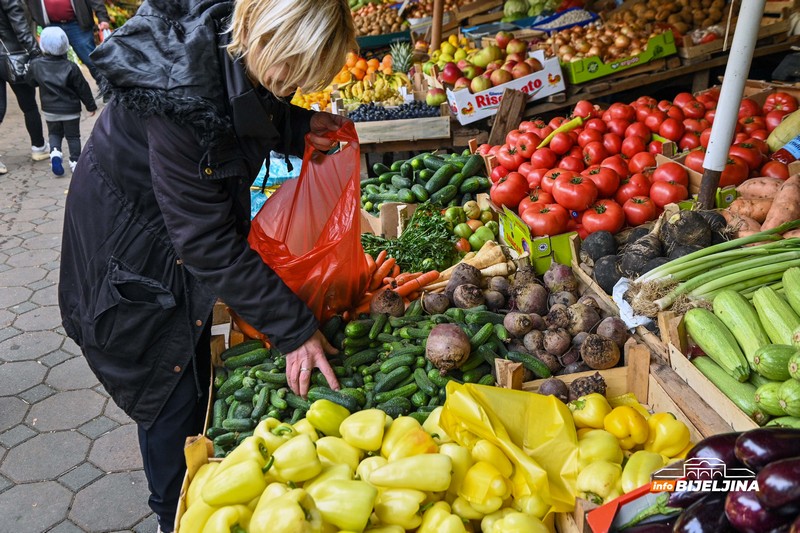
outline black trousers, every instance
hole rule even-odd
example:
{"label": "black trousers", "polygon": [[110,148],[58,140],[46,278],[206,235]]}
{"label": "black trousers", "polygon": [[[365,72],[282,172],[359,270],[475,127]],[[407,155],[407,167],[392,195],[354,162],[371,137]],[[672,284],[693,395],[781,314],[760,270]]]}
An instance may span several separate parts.
{"label": "black trousers", "polygon": [[[17,99],[21,111],[23,111],[26,128],[30,137],[31,145],[37,147],[44,146],[45,142],[44,138],[41,118],[36,100],[36,93],[35,88],[25,83],[16,83],[14,84],[9,84]],[[7,82],[0,80],[0,124],[4,118],[7,108]]]}
{"label": "black trousers", "polygon": [[67,143],[69,150],[69,160],[77,162],[81,152],[80,125],[79,119],[74,119],[65,121],[46,121],[48,130],[49,142],[51,150],[56,149],[61,151],[62,141],[66,136]]}
{"label": "black trousers", "polygon": [[210,327],[211,321],[209,316],[208,324],[198,343],[193,364],[184,369],[182,377],[153,425],[147,431],[138,426],[138,434],[144,469],[150,490],[149,506],[158,517],[159,524],[163,532],[172,532],[173,528],[181,486],[186,468],[183,450],[186,437],[202,433],[207,407],[210,378]]}

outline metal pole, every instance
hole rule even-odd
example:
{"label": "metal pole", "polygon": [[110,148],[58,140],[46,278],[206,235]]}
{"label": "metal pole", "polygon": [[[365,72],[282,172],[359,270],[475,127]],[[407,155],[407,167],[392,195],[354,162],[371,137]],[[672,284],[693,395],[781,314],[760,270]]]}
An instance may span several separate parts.
{"label": "metal pole", "polygon": [[432,50],[438,49],[441,43],[442,35],[443,16],[444,4],[443,0],[434,0],[433,9],[432,28],[430,48]]}
{"label": "metal pole", "polygon": [[708,147],[703,164],[704,170],[698,201],[702,209],[714,209],[716,191],[718,187],[720,176],[726,165],[728,152],[733,138],[745,84],[749,71],[766,0],[748,0],[742,1],[729,55]]}

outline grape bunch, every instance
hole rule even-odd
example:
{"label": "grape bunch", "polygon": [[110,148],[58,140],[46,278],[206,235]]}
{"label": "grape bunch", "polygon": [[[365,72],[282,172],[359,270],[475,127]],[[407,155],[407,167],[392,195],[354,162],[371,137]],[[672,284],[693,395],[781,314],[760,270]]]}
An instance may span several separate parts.
{"label": "grape bunch", "polygon": [[405,103],[397,107],[389,108],[379,105],[373,102],[366,104],[360,106],[353,111],[349,113],[349,118],[355,122],[360,122],[390,120],[432,117],[436,117],[440,115],[440,108],[437,106],[429,106],[425,103],[420,101],[416,101],[409,103]]}

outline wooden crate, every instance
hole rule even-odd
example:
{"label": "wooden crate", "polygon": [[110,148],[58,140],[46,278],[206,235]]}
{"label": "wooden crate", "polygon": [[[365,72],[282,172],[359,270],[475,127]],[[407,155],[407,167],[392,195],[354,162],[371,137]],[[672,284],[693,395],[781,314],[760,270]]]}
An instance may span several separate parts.
{"label": "wooden crate", "polygon": [[780,14],[787,10],[791,12],[795,11],[800,8],[800,1],[796,0],[767,0],[765,4],[764,14]]}
{"label": "wooden crate", "polygon": [[[512,31],[514,38],[525,40],[536,38],[543,38],[547,36],[546,32],[524,28],[522,29]],[[482,47],[486,47],[490,45],[496,45],[496,41],[495,37],[483,37],[481,40]]]}
{"label": "wooden crate", "polygon": [[[683,45],[678,47],[678,55],[687,60],[698,60],[721,51],[729,49],[733,36],[736,23],[735,19],[731,24],[727,42],[724,36],[708,43],[700,44],[694,44],[689,36],[683,36]],[[766,16],[762,18],[761,26],[758,35],[758,40],[770,38],[775,39],[780,39],[788,37],[788,33],[791,26],[788,16],[788,9],[781,9],[774,12],[780,15],[777,17]]]}
{"label": "wooden crate", "polygon": [[[460,22],[465,21],[469,19],[470,25],[476,25],[482,22],[487,22],[487,20],[482,20],[486,13],[497,8],[503,8],[504,0],[477,0],[473,2],[456,8],[454,12],[455,19]],[[491,20],[499,20],[502,16],[502,9],[499,11],[500,16]],[[480,22],[473,22],[477,19]]]}
{"label": "wooden crate", "polygon": [[449,139],[451,135],[451,122],[449,106],[442,104],[440,111],[440,116],[436,117],[367,122],[356,122],[355,125],[360,144],[376,144],[403,141],[414,141],[428,139]]}

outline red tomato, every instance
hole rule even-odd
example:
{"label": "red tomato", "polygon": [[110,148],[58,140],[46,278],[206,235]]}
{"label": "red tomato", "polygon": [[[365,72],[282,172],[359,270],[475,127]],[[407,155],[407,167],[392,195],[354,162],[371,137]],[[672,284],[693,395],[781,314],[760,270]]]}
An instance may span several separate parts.
{"label": "red tomato", "polygon": [[523,132],[518,129],[512,129],[506,136],[505,140],[505,144],[512,146],[517,145],[519,135]]}
{"label": "red tomato", "polygon": [[747,164],[742,158],[732,155],[727,158],[725,167],[722,172],[719,182],[719,187],[733,186],[737,186],[747,179],[749,175],[749,169]]}
{"label": "red tomato", "polygon": [[713,124],[716,113],[716,108],[707,111],[704,117],[707,121],[708,120],[710,124]]}
{"label": "red tomato", "polygon": [[622,205],[630,198],[636,196],[644,196],[648,195],[651,187],[651,181],[641,173],[637,173],[628,178],[622,179],[620,186],[614,198],[617,203]]}
{"label": "red tomato", "polygon": [[621,155],[617,154],[609,157],[603,160],[600,164],[601,167],[606,167],[610,168],[616,172],[621,178],[626,177],[630,174],[628,167],[628,163]]}
{"label": "red tomato", "polygon": [[559,167],[573,172],[578,173],[585,169],[586,166],[583,159],[575,156],[569,156],[563,157],[559,163]]}
{"label": "red tomato", "polygon": [[635,104],[644,105],[646,105],[652,107],[656,106],[658,102],[656,99],[650,96],[639,96],[635,102]]}
{"label": "red tomato", "polygon": [[528,193],[529,189],[527,179],[518,172],[511,172],[501,179],[490,188],[490,197],[493,203],[498,206],[504,205],[512,209],[516,209],[520,202]]}
{"label": "red tomato", "polygon": [[669,117],[664,120],[660,126],[658,132],[661,136],[675,142],[678,142],[685,132],[685,128],[682,121],[675,118]]}
{"label": "red tomato", "polygon": [[562,155],[566,154],[573,145],[573,140],[568,134],[561,132],[554,134],[549,144],[549,148],[558,155]]}
{"label": "red tomato", "polygon": [[520,133],[517,138],[516,145],[519,154],[526,159],[529,159],[536,150],[538,145],[541,141],[535,133]]}
{"label": "red tomato", "polygon": [[673,118],[681,122],[686,118],[682,108],[673,105],[669,107],[666,111],[668,117]]}
{"label": "red tomato", "polygon": [[761,113],[761,106],[753,100],[749,98],[743,98],[741,102],[740,107],[738,113],[738,117],[740,120],[748,117],[752,117]]}
{"label": "red tomato", "polygon": [[632,106],[622,103],[617,102],[610,105],[608,110],[611,116],[612,120],[623,120],[627,122],[632,122],[635,118],[635,110]]}
{"label": "red tomato", "polygon": [[603,144],[607,151],[610,155],[619,154],[621,149],[622,143],[622,137],[618,134],[610,132],[603,135]]}
{"label": "red tomato", "polygon": [[651,184],[649,195],[657,207],[661,208],[670,203],[675,203],[684,200],[688,197],[688,191],[685,185],[672,181],[656,181]]}
{"label": "red tomato", "polygon": [[671,108],[676,106],[670,101],[665,99],[664,99],[657,102],[657,108],[662,111],[666,112]]}
{"label": "red tomato", "polygon": [[596,129],[586,128],[578,134],[578,144],[581,148],[585,148],[586,145],[592,142],[601,142],[603,137],[603,133]]}
{"label": "red tomato", "polygon": [[784,117],[787,113],[784,111],[775,109],[766,113],[765,118],[766,129],[769,133],[776,128],[780,124]]}
{"label": "red tomato", "polygon": [[550,169],[544,168],[531,169],[527,175],[527,177],[530,189],[532,190],[540,186],[543,177],[545,173]]}
{"label": "red tomato", "polygon": [[547,171],[542,178],[540,186],[544,192],[551,193],[556,179],[564,175],[568,176],[568,179],[574,177],[577,173],[566,169],[558,168],[554,168]]}
{"label": "red tomato", "polygon": [[637,226],[653,220],[657,217],[657,208],[653,200],[646,196],[635,196],[628,199],[622,206],[628,226]]}
{"label": "red tomato", "polygon": [[751,132],[760,129],[767,129],[765,118],[761,116],[749,116],[739,120],[739,122],[743,127],[745,133],[749,136]]}
{"label": "red tomato", "polygon": [[707,111],[704,105],[696,100],[694,100],[681,107],[682,110],[686,118],[698,119],[703,117]]}
{"label": "red tomato", "polygon": [[700,139],[701,146],[706,149],[708,146],[711,134],[711,128],[709,128],[701,132]]}
{"label": "red tomato", "polygon": [[694,132],[701,133],[710,127],[708,121],[703,118],[698,119],[692,118],[688,118],[683,121],[686,132]]}
{"label": "red tomato", "polygon": [[456,243],[455,245],[456,249],[460,252],[466,253],[472,250],[468,240],[464,238],[460,238]]}
{"label": "red tomato", "polygon": [[558,159],[558,155],[551,149],[547,147],[539,148],[532,154],[530,162],[534,168],[547,168],[549,169],[554,167]]}
{"label": "red tomato", "polygon": [[518,212],[521,214],[531,206],[535,204],[543,205],[553,203],[554,200],[551,194],[544,191],[537,187],[537,188],[530,191],[521,201],[518,207]]}
{"label": "red tomato", "polygon": [[648,115],[653,111],[658,109],[654,106],[639,105],[634,107],[636,111],[636,121],[643,123]]}
{"label": "red tomato", "polygon": [[714,93],[705,92],[701,93],[695,98],[708,110],[715,109],[717,105],[718,99],[718,95],[712,94]]}
{"label": "red tomato", "polygon": [[548,122],[548,126],[555,130],[565,122],[568,120],[564,117],[559,116],[553,118]]}
{"label": "red tomato", "polygon": [[654,155],[663,153],[663,143],[660,141],[654,141],[656,140],[652,141],[648,144],[648,152]]}
{"label": "red tomato", "polygon": [[613,200],[607,199],[600,200],[587,209],[581,220],[582,225],[589,234],[598,231],[608,231],[612,233],[616,233],[621,230],[625,223],[625,215],[622,207]]}
{"label": "red tomato", "polygon": [[507,176],[510,171],[506,168],[498,164],[492,171],[490,175],[490,179],[492,183],[496,183],[502,178]]}
{"label": "red tomato", "polygon": [[681,151],[691,150],[700,146],[700,133],[691,131],[687,131],[681,138],[678,143],[678,145]]}
{"label": "red tomato", "polygon": [[687,188],[689,184],[689,176],[686,168],[675,162],[668,162],[657,167],[653,173],[653,182],[660,181],[668,182],[673,181],[682,185]]}
{"label": "red tomato", "polygon": [[582,160],[583,158],[583,151],[579,145],[575,144],[570,149],[563,157],[571,156]]}
{"label": "red tomato", "polygon": [[760,171],[760,175],[769,177],[778,178],[784,180],[788,179],[789,175],[788,166],[782,162],[771,160],[764,164]]}
{"label": "red tomato", "polygon": [[752,139],[757,139],[761,140],[766,141],[770,132],[769,132],[765,129],[760,129],[754,131],[750,134]]}
{"label": "red tomato", "polygon": [[519,152],[516,146],[511,146],[506,144],[501,147],[496,156],[498,163],[509,170],[513,171],[518,169],[520,165],[525,159]]}
{"label": "red tomato", "polygon": [[627,127],[633,122],[618,118],[613,118],[607,122],[607,126],[608,132],[613,133],[621,137],[624,136]]}
{"label": "red tomato", "polygon": [[583,147],[583,159],[586,165],[599,165],[609,154],[601,141],[591,141]]}
{"label": "red tomato", "polygon": [[517,170],[520,174],[521,174],[527,179],[529,174],[534,168],[530,163],[529,161],[524,161]]}
{"label": "red tomato", "polygon": [[[743,132],[737,132],[734,137],[733,144],[744,142],[752,135],[748,135],[748,134],[742,131]],[[757,132],[762,130],[754,130],[752,133],[753,135],[757,133]]]}
{"label": "red tomato", "polygon": [[576,103],[571,116],[576,117],[590,118],[595,116],[599,112],[590,101],[585,100],[581,100]]}
{"label": "red tomato", "polygon": [[746,142],[733,145],[729,150],[729,155],[741,158],[746,164],[750,170],[755,170],[760,168],[762,164],[763,155],[759,149],[754,145]]}
{"label": "red tomato", "polygon": [[765,140],[757,138],[750,138],[744,142],[751,144],[755,147],[764,155],[768,155],[770,151],[768,146]]}
{"label": "red tomato", "polygon": [[646,142],[644,138],[639,136],[629,136],[622,141],[621,148],[621,154],[630,159],[639,153],[646,152],[647,148]]}
{"label": "red tomato", "polygon": [[666,113],[660,110],[656,109],[648,113],[645,118],[644,123],[653,133],[658,133],[660,129],[662,123],[667,117]]}
{"label": "red tomato", "polygon": [[598,196],[602,198],[609,198],[613,197],[620,185],[620,175],[611,168],[603,166],[585,170],[581,175],[590,178],[594,183],[598,191]]}
{"label": "red tomato", "polygon": [[703,165],[705,156],[705,149],[701,148],[694,150],[690,151],[686,157],[684,163],[687,167],[694,171],[702,174],[704,171]]}
{"label": "red tomato", "polygon": [[641,122],[634,122],[625,129],[624,135],[625,137],[636,136],[642,137],[645,141],[649,141],[651,138],[651,131],[646,125]]}
{"label": "red tomato", "polygon": [[654,167],[656,166],[656,160],[654,154],[647,152],[640,152],[632,157],[628,163],[628,168],[631,173],[641,173],[645,168]]}
{"label": "red tomato", "polygon": [[789,93],[779,91],[768,95],[762,108],[764,115],[774,110],[784,111],[788,113],[798,110],[798,101]]}
{"label": "red tomato", "polygon": [[584,129],[592,129],[600,131],[601,133],[605,133],[607,131],[607,127],[605,122],[598,118],[593,118],[588,120],[584,124]]}
{"label": "red tomato", "polygon": [[519,123],[518,130],[525,132],[537,132],[543,128],[547,127],[546,123],[540,119],[535,119],[531,121],[523,121]]}
{"label": "red tomato", "polygon": [[552,193],[557,203],[569,210],[582,211],[586,209],[593,204],[597,197],[598,192],[596,186],[592,180],[586,177],[572,174],[574,176],[561,175],[556,179],[552,189]]}
{"label": "red tomato", "polygon": [[488,144],[489,143],[484,143],[477,147],[476,152],[476,154],[483,155],[489,155],[492,145]]}
{"label": "red tomato", "polygon": [[569,218],[565,210],[554,209],[552,206],[539,207],[528,209],[521,214],[522,219],[529,227],[533,236],[537,237],[549,235],[556,235],[564,232]]}

